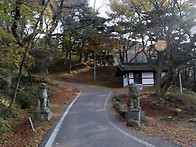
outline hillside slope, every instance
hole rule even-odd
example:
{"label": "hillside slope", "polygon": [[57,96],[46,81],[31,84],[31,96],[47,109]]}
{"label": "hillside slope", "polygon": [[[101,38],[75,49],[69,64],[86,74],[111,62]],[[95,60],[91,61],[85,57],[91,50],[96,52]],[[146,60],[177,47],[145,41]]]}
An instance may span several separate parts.
{"label": "hillside slope", "polygon": [[105,67],[97,67],[96,70],[97,74],[96,75],[96,81],[94,81],[94,68],[87,65],[81,64],[80,64],[73,67],[71,74],[66,72],[56,73],[50,74],[50,77],[53,79],[61,81],[69,82],[86,84],[97,85],[106,87],[115,88],[122,87],[122,78],[120,77],[116,77],[115,75],[117,67],[113,66]]}

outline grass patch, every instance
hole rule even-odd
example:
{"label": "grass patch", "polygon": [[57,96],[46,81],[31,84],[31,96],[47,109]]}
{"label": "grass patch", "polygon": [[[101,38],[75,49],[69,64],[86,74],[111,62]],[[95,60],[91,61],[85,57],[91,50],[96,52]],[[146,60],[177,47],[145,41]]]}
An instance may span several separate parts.
{"label": "grass patch", "polygon": [[[185,88],[184,87],[182,91],[183,95],[184,95],[188,96],[192,98],[196,99],[196,93]],[[173,87],[169,88],[168,93],[182,94],[180,92],[180,88],[177,86],[171,86]]]}
{"label": "grass patch", "polygon": [[174,112],[177,116],[181,111],[181,109],[177,108],[176,109],[175,107]]}
{"label": "grass patch", "polygon": [[36,96],[37,86],[33,85],[35,86],[27,86],[21,85],[18,90],[17,100],[16,98],[16,100],[19,105],[20,105],[21,109],[29,109],[36,101]]}
{"label": "grass patch", "polygon": [[9,100],[9,96],[5,93],[2,93],[0,99],[0,109],[6,107],[8,107],[10,102]]}
{"label": "grass patch", "polygon": [[[36,94],[39,84],[38,82],[34,82],[32,86],[29,86],[27,83],[21,82],[18,89],[16,100],[14,103],[10,112],[10,114],[8,114],[8,117],[14,117],[15,120],[19,122],[24,120],[23,116],[27,115],[29,116],[31,112],[32,110],[33,112],[33,107],[37,105],[37,101]],[[0,97],[0,132],[3,133],[7,132],[11,127],[11,124],[8,123],[9,119],[8,120],[4,120],[3,117],[5,113],[6,108],[8,107],[11,101],[13,93],[13,87],[8,90],[1,90]],[[59,85],[58,85],[53,81],[48,78],[44,82],[48,83],[47,84],[47,89],[48,95],[51,95]],[[15,84],[14,82],[13,85]]]}
{"label": "grass patch", "polygon": [[169,121],[173,122],[178,123],[181,121],[177,118],[175,118],[171,116],[158,116],[157,118],[161,120]]}
{"label": "grass patch", "polygon": [[0,117],[0,127],[1,133],[5,133],[9,131],[11,128],[11,126],[9,120],[5,120],[4,118]]}
{"label": "grass patch", "polygon": [[196,123],[196,118],[192,118],[188,120],[188,122],[195,123]]}

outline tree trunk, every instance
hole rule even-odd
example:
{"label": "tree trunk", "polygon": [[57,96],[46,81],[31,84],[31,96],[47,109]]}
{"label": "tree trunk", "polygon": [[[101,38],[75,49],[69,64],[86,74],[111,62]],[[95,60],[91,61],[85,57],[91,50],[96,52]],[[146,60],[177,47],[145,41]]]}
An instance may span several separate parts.
{"label": "tree trunk", "polygon": [[81,52],[80,50],[79,62],[80,64],[82,62],[83,54],[82,50]]}
{"label": "tree trunk", "polygon": [[196,92],[196,63],[194,61],[194,76],[193,74],[194,78],[194,92]]}
{"label": "tree trunk", "polygon": [[5,112],[4,117],[7,118],[8,113],[9,113],[12,106],[16,99],[17,92],[19,85],[21,77],[23,66],[25,62],[26,57],[28,50],[29,44],[28,44],[26,49],[25,50],[24,54],[23,55],[19,69],[19,72],[17,80],[16,85],[14,89],[14,91],[11,102],[7,108]]}
{"label": "tree trunk", "polygon": [[27,65],[25,65],[25,70],[27,71],[29,78],[29,83],[31,87],[33,83],[32,79],[32,75]]}
{"label": "tree trunk", "polygon": [[94,81],[96,81],[96,51],[94,51]]}
{"label": "tree trunk", "polygon": [[51,54],[50,52],[46,57],[42,63],[41,67],[40,78],[41,82],[42,80],[43,82],[48,74],[48,67],[50,62],[53,58],[52,52]]}
{"label": "tree trunk", "polygon": [[126,49],[125,52],[126,62],[128,62],[128,54]]}
{"label": "tree trunk", "polygon": [[122,54],[122,62],[125,62],[125,51],[123,49]]}
{"label": "tree trunk", "polygon": [[[48,1],[44,7],[42,11],[38,20],[34,26],[33,32],[30,36],[29,38],[30,38],[27,42],[27,43],[24,54],[23,54],[20,65],[19,70],[18,76],[15,88],[14,87],[14,91],[12,99],[4,114],[4,116],[6,119],[9,112],[12,107],[12,106],[16,99],[18,87],[19,87],[22,71],[23,67],[25,62],[26,56],[30,47],[33,43],[34,38],[35,40],[36,33],[36,29],[41,19],[46,8],[50,2],[50,0],[48,0]],[[14,37],[18,40],[19,40],[18,36],[17,31],[17,20],[19,20],[20,14],[18,15],[19,16],[15,15],[15,19],[14,23],[12,27],[12,31],[14,35]],[[20,40],[18,43],[21,47],[25,47],[23,43],[21,45]],[[15,11],[20,11],[18,6],[18,10]],[[20,3],[20,0],[19,1]]]}
{"label": "tree trunk", "polygon": [[125,62],[123,60],[122,52],[123,51],[119,50],[120,60],[121,62]]}
{"label": "tree trunk", "polygon": [[172,84],[173,79],[174,75],[174,73],[173,68],[170,68],[168,72],[167,71],[166,75],[163,76],[165,77],[160,78],[160,95],[159,96],[163,97],[166,93],[168,89]]}
{"label": "tree trunk", "polygon": [[62,49],[63,53],[65,54],[64,65],[66,65],[68,60],[68,49],[67,48],[65,36],[63,36]]}
{"label": "tree trunk", "polygon": [[71,73],[71,59],[72,61],[71,54],[71,47],[69,47],[69,55],[68,68],[68,73]]}
{"label": "tree trunk", "polygon": [[87,51],[86,50],[85,55],[84,62],[86,63],[88,60],[89,52]]}
{"label": "tree trunk", "polygon": [[158,97],[162,97],[161,88],[160,77],[161,79],[161,72],[159,68],[157,71],[156,69],[155,76],[155,92]]}
{"label": "tree trunk", "polygon": [[187,68],[185,68],[185,78],[184,78],[187,82],[189,78],[189,69]]}
{"label": "tree trunk", "polygon": [[155,92],[158,97],[163,97],[166,93],[168,89],[171,85],[174,77],[174,69],[175,68],[171,67],[170,68],[166,74],[166,76],[165,74],[162,78],[161,75],[162,73],[161,66],[156,69],[155,78]]}
{"label": "tree trunk", "polygon": [[69,47],[67,45],[65,48],[65,60],[64,64],[65,66],[68,62],[69,51]]}
{"label": "tree trunk", "polygon": [[79,63],[81,63],[83,58],[83,51],[85,44],[84,46],[84,42],[82,42],[82,48],[80,50]]}
{"label": "tree trunk", "polygon": [[107,63],[107,58],[106,60],[107,56],[106,57],[107,53],[107,50],[105,50],[104,55],[104,59],[103,57],[104,61],[103,60],[104,67],[105,67]]}
{"label": "tree trunk", "polygon": [[3,88],[6,90],[10,88],[12,84],[12,71],[11,67],[8,67],[7,72],[5,74],[5,78],[3,79],[4,83]]}
{"label": "tree trunk", "polygon": [[166,81],[163,87],[162,86],[161,92],[162,96],[164,96],[168,90],[171,85],[172,85],[172,81],[168,79],[167,82]]}

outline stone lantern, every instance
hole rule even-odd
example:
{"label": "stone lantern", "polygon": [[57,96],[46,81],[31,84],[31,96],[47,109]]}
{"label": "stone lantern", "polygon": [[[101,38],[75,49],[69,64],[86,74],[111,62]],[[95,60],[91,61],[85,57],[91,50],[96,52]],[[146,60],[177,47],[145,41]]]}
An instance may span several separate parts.
{"label": "stone lantern", "polygon": [[47,96],[48,98],[47,91],[47,87],[46,83],[40,83],[39,87],[38,87],[36,95],[37,99],[37,107],[34,113],[33,114],[32,119],[34,120],[47,121],[51,119],[52,117],[52,113],[49,108],[48,106],[49,102]]}

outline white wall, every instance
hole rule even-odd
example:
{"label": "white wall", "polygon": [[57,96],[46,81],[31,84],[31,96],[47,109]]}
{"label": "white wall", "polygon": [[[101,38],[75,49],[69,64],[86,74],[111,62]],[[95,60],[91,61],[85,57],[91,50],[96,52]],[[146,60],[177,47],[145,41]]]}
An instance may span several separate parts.
{"label": "white wall", "polygon": [[[131,83],[134,83],[133,74],[134,73],[129,73],[129,75],[123,75],[123,87],[127,86],[130,82]],[[129,83],[128,82],[129,80]]]}
{"label": "white wall", "polygon": [[129,79],[129,83],[134,83],[134,79]]}
{"label": "white wall", "polygon": [[154,79],[153,72],[143,72],[142,75],[142,84],[147,85],[154,85]]}
{"label": "white wall", "polygon": [[167,72],[162,72],[161,76],[163,77],[166,73]]}
{"label": "white wall", "polygon": [[[142,84],[147,85],[154,85],[155,81],[154,80],[154,76],[153,72],[143,72],[142,75]],[[124,87],[128,85],[128,81],[129,79],[129,83],[134,83],[134,77],[133,73],[129,73],[129,78],[127,75],[123,75],[123,85]],[[164,76],[166,73],[167,72],[162,72],[162,76]]]}
{"label": "white wall", "polygon": [[134,83],[134,78],[133,73],[129,73],[129,83]]}
{"label": "white wall", "polygon": [[129,73],[129,78],[133,78],[132,79],[134,78],[133,73]]}
{"label": "white wall", "polygon": [[153,78],[153,72],[143,72],[142,74],[142,78]]}
{"label": "white wall", "polygon": [[123,87],[127,86],[128,84],[127,76],[125,75],[123,75]]}
{"label": "white wall", "polygon": [[154,85],[154,79],[142,79],[142,84],[147,85]]}

